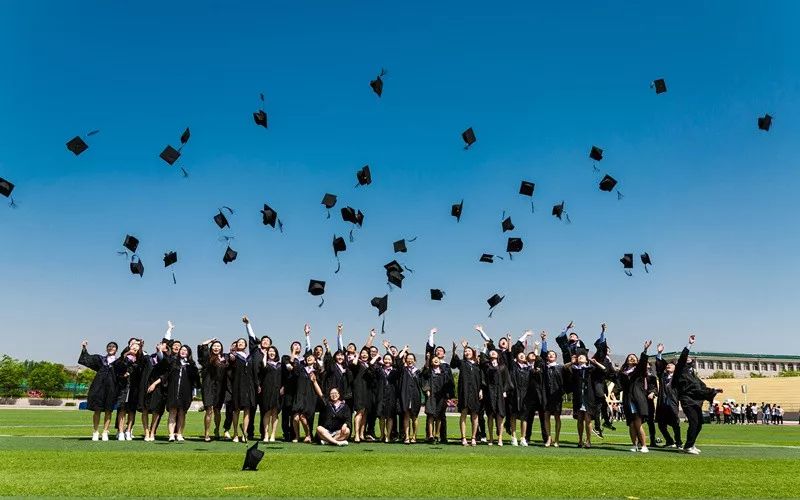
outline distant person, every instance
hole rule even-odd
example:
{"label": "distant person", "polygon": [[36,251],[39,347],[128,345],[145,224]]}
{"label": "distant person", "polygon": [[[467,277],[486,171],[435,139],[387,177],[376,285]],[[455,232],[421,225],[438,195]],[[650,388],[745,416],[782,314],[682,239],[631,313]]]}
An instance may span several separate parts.
{"label": "distant person", "polygon": [[772,413],[771,408],[769,404],[764,405],[763,414],[763,424],[767,425],[771,423],[771,417]]}

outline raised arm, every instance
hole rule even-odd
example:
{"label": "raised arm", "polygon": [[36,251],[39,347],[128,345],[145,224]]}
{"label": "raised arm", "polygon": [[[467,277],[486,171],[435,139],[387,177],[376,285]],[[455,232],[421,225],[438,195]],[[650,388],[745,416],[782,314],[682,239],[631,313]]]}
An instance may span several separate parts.
{"label": "raised arm", "polygon": [[242,317],[242,321],[245,325],[248,336],[248,343],[250,352],[254,351],[260,347],[260,343],[255,334],[253,330],[252,325],[247,315]]}
{"label": "raised arm", "polygon": [[337,350],[338,350],[344,353],[345,349],[343,338],[343,325],[344,324],[340,323],[337,326]]}
{"label": "raised arm", "polygon": [[685,368],[687,363],[690,350],[695,342],[696,337],[693,334],[689,336],[687,344],[682,351],[676,364],[675,370],[672,378],[678,378],[682,373]]}
{"label": "raised arm", "polygon": [[98,356],[89,354],[87,350],[88,341],[84,340],[81,344],[81,352],[79,358],[78,363],[86,367],[95,371],[99,370],[102,364]]}
{"label": "raised arm", "polygon": [[657,345],[657,350],[655,366],[656,368],[656,373],[659,379],[663,376],[667,363],[663,360],[662,355],[664,348],[663,342]]}
{"label": "raised arm", "polygon": [[487,342],[491,341],[491,340],[485,332],[483,326],[478,324],[479,325],[475,325],[475,329],[480,335],[485,342]]}
{"label": "raised arm", "polygon": [[303,355],[307,355],[312,352],[312,346],[310,334],[311,332],[311,328],[310,326],[307,322],[304,326],[305,344],[305,354]]}
{"label": "raised arm", "polygon": [[[457,346],[455,342],[453,342],[452,356],[451,358],[450,365],[452,369],[460,369],[461,365],[461,360],[457,354]],[[466,348],[468,344],[466,340],[462,340],[462,348]]]}
{"label": "raised arm", "polygon": [[543,330],[540,334],[541,342],[541,352],[543,357],[545,356],[548,351],[547,336],[547,332]]}
{"label": "raised arm", "polygon": [[425,346],[425,354],[428,355],[433,356],[435,349],[435,335],[439,330],[436,328],[432,328],[429,332],[428,340]]}
{"label": "raised arm", "polygon": [[368,337],[365,344],[366,347],[371,348],[373,344],[374,339],[376,335],[376,331],[374,328],[370,330]]}
{"label": "raised arm", "polygon": [[631,377],[632,378],[636,376],[643,377],[647,377],[647,370],[648,362],[649,358],[647,352],[652,343],[652,340],[648,340],[644,342],[644,347],[637,364]]}
{"label": "raised arm", "polygon": [[172,334],[175,327],[173,323],[172,322],[168,320],[168,326],[163,338],[169,341],[173,340],[172,339]]}
{"label": "raised arm", "polygon": [[312,383],[314,390],[318,397],[319,397],[324,400],[326,398],[323,394],[322,390],[318,384],[316,374],[312,372],[311,374],[310,372],[310,379]]}

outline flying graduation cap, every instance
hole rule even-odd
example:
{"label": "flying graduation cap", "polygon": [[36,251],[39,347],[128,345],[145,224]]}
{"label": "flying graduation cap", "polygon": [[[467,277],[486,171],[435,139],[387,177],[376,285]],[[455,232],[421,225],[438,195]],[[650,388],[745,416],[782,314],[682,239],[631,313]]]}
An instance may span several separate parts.
{"label": "flying graduation cap", "polygon": [[[360,228],[363,225],[364,217],[363,213],[359,210],[357,211],[351,207],[343,207],[341,210],[342,219],[346,222],[352,223]],[[353,234],[355,227],[349,231],[349,236],[350,242],[354,242],[354,238]]]}
{"label": "flying graduation cap", "polygon": [[603,151],[602,149],[595,146],[592,146],[590,151],[589,156],[592,160],[599,161],[603,160]]}
{"label": "flying graduation cap", "polygon": [[523,242],[521,238],[515,237],[510,237],[507,241],[507,246],[506,251],[509,255],[509,259],[513,260],[513,253],[517,253],[522,251],[523,247]]}
{"label": "flying graduation cap", "polygon": [[640,258],[646,272],[646,273],[650,273],[649,272],[647,265],[652,265],[651,259],[649,255],[650,254],[646,252],[642,254],[641,253]]}
{"label": "flying graduation cap", "polygon": [[565,203],[563,200],[561,203],[554,205],[552,211],[552,215],[556,217],[560,220],[563,220],[562,217],[566,220],[567,223],[571,223],[569,216],[565,210]]}
{"label": "flying graduation cap", "polygon": [[322,199],[321,204],[326,207],[327,213],[327,219],[330,219],[330,209],[336,205],[337,201],[337,196],[333,194],[326,193]]}
{"label": "flying graduation cap", "polygon": [[[66,143],[67,149],[72,152],[75,156],[79,155],[89,148],[83,137],[76,136]],[[94,130],[87,133],[85,137],[93,136],[99,132],[99,130]]]}
{"label": "flying graduation cap", "polygon": [[231,262],[235,261],[238,255],[238,252],[234,250],[229,246],[227,246],[225,253],[223,257],[223,261],[226,265]]}
{"label": "flying graduation cap", "polygon": [[[494,258],[496,257],[492,254],[483,253],[479,259],[479,262],[488,263],[494,263]],[[502,259],[503,258],[498,256],[498,258]]]}
{"label": "flying graduation cap", "polygon": [[357,171],[356,175],[357,179],[357,183],[356,187],[367,185],[371,184],[372,180],[369,165],[366,165]]}
{"label": "flying graduation cap", "polygon": [[[170,145],[167,145],[159,155],[161,159],[171,166],[180,158],[182,148],[188,141],[191,135],[189,127],[187,127],[181,135],[179,140],[181,145],[177,149]],[[188,177],[188,172],[181,166],[181,173],[183,177]]]}
{"label": "flying graduation cap", "polygon": [[133,255],[135,255],[139,244],[139,240],[135,236],[127,235],[126,236],[123,242],[123,246],[127,251],[117,252],[122,255],[128,256],[128,250]]}
{"label": "flying graduation cap", "polygon": [[257,468],[265,453],[258,449],[259,442],[257,439],[253,445],[254,446],[249,447],[246,452],[244,463],[242,467],[242,471],[257,471]]}
{"label": "flying graduation cap", "polygon": [[488,299],[487,300],[490,310],[489,317],[491,318],[495,307],[504,299],[504,296],[501,296],[495,293]]}
{"label": "flying graduation cap", "polygon": [[659,94],[667,92],[667,89],[666,84],[664,79],[655,79],[651,84],[651,88],[654,88],[656,94]]}
{"label": "flying graduation cap", "polygon": [[511,220],[510,216],[504,219],[501,224],[502,230],[503,232],[512,231],[513,231],[515,227]]}
{"label": "flying graduation cap", "polygon": [[337,261],[337,268],[335,274],[339,272],[340,268],[340,261],[338,257],[338,253],[346,251],[346,243],[343,237],[338,237],[334,235],[332,244],[334,252],[335,257]]}
{"label": "flying graduation cap", "polygon": [[[323,296],[325,289],[325,281],[322,281],[311,279],[308,286],[308,292],[313,296]],[[324,296],[318,306],[318,307],[322,307],[324,303]]]}
{"label": "flying graduation cap", "polygon": [[144,270],[144,266],[141,260],[138,256],[133,256],[130,265],[130,269],[132,274],[137,274],[141,277],[143,277]]}
{"label": "flying graduation cap", "polygon": [[403,239],[393,242],[393,249],[395,253],[407,253],[407,247],[406,242],[412,242],[416,241],[416,237],[407,240]]}
{"label": "flying graduation cap", "polygon": [[534,213],[534,205],[532,197],[533,197],[535,186],[535,184],[531,182],[522,180],[520,185],[519,194],[530,197],[531,199],[531,212]]}
{"label": "flying graduation cap", "polygon": [[[372,298],[370,302],[372,306],[376,308],[378,312],[379,317],[383,315],[387,311],[388,307],[388,294],[381,297],[376,297]],[[384,334],[385,332],[385,317],[382,322],[381,333]]]}
{"label": "flying graduation cap", "polygon": [[253,113],[253,118],[256,125],[264,127],[265,129],[268,128],[268,118],[266,113],[264,110],[264,94],[260,92],[260,103],[261,101],[260,107],[258,111]]}
{"label": "flying graduation cap", "polygon": [[624,271],[627,276],[632,276],[632,272],[629,270],[633,269],[634,262],[633,259],[633,254],[629,253],[624,254],[620,261],[622,263]]}
{"label": "flying graduation cap", "polygon": [[379,74],[374,80],[370,81],[370,86],[373,91],[379,98],[382,96],[383,86],[383,81],[382,77],[387,75],[386,69],[382,68]]}
{"label": "flying graduation cap", "polygon": [[431,300],[440,301],[441,301],[445,294],[442,290],[438,289],[430,289],[430,294]]}
{"label": "flying graduation cap", "polygon": [[766,113],[763,117],[759,117],[757,122],[758,126],[759,129],[765,131],[769,131],[773,119],[771,115],[767,114]]}
{"label": "flying graduation cap", "polygon": [[230,215],[234,214],[234,210],[227,206],[223,206],[219,209],[219,213],[213,217],[213,219],[217,226],[221,229],[230,228],[228,220],[226,216],[224,215],[223,210],[227,211]]}
{"label": "flying graduation cap", "polygon": [[15,185],[9,181],[3,178],[0,178],[0,195],[1,195],[10,199],[9,206],[15,209],[16,205],[13,197],[11,195],[15,187]]}
{"label": "flying graduation cap", "polygon": [[277,212],[265,203],[263,209],[260,211],[262,215],[262,221],[265,226],[270,226],[275,228],[276,222],[281,233],[283,232],[283,225],[282,221],[278,217]]}
{"label": "flying graduation cap", "polygon": [[[607,174],[601,179],[599,185],[599,189],[605,192],[609,192],[613,191],[615,187],[618,183],[614,178]],[[618,200],[623,197],[622,193],[617,189],[617,196]]]}
{"label": "flying graduation cap", "polygon": [[[178,259],[177,252],[172,251],[165,253],[163,259],[165,268],[177,263]],[[174,271],[172,274],[173,279],[173,283],[176,284],[176,279]]]}
{"label": "flying graduation cap", "polygon": [[467,150],[477,141],[476,137],[472,127],[470,127],[461,134],[462,138],[466,145],[465,145],[464,149]]}
{"label": "flying graduation cap", "polygon": [[464,205],[463,199],[457,204],[453,204],[451,208],[451,216],[456,217],[458,223],[460,220],[462,214],[463,208],[463,203]]}

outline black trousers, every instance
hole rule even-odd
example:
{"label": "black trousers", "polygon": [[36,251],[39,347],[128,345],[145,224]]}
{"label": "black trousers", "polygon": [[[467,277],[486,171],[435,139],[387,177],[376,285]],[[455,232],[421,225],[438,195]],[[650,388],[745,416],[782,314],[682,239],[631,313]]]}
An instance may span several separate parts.
{"label": "black trousers", "polygon": [[684,413],[688,421],[688,427],[686,435],[686,440],[684,444],[684,448],[690,448],[694,446],[697,438],[702,428],[703,421],[701,405],[694,401],[688,400],[681,400],[681,405]]}
{"label": "black trousers", "polygon": [[[249,417],[249,422],[246,431],[247,438],[251,440],[254,438],[255,422],[257,414],[257,406],[253,406],[248,409]],[[263,425],[263,412],[261,418]],[[263,441],[263,434],[261,437]]]}
{"label": "black trousers", "polygon": [[532,431],[534,422],[535,414],[538,413],[542,439],[543,443],[547,441],[548,436],[545,428],[544,411],[540,410],[535,411],[531,411],[528,416],[526,420],[527,426],[525,436],[525,440],[529,442],[531,441]]}
{"label": "black trousers", "polygon": [[223,431],[228,432],[232,426],[233,414],[233,409],[232,404],[229,402],[225,404],[225,415],[223,425]]}
{"label": "black trousers", "polygon": [[285,441],[290,441],[296,438],[295,437],[292,419],[292,409],[291,405],[284,404],[281,409],[281,424],[282,434]]}
{"label": "black trousers", "polygon": [[445,412],[444,416],[441,420],[440,427],[440,443],[442,444],[446,444],[447,442],[447,413]]}
{"label": "black trousers", "polygon": [[[668,423],[662,420],[658,422],[658,426],[661,433],[664,437],[666,446],[671,446],[674,444],[679,447],[682,447],[681,433],[679,423],[677,419],[673,422]],[[671,427],[673,432],[674,436],[670,434],[669,427]]]}

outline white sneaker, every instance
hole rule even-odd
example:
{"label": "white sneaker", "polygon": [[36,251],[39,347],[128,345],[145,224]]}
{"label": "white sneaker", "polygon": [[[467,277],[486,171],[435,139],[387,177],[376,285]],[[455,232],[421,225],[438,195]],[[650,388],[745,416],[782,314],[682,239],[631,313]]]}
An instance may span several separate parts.
{"label": "white sneaker", "polygon": [[117,440],[120,441],[125,441],[125,434],[123,433],[118,433],[117,436]]}
{"label": "white sneaker", "polygon": [[637,452],[639,451],[638,447],[635,446],[630,449],[631,452]]}
{"label": "white sneaker", "polygon": [[337,442],[337,446],[347,446],[349,444],[348,441],[344,440],[346,441],[339,441]]}
{"label": "white sneaker", "polygon": [[487,443],[487,439],[484,437],[480,439],[480,442],[483,443]]}
{"label": "white sneaker", "polygon": [[108,432],[106,431],[104,431],[101,436],[101,440],[104,441],[108,441],[109,439]]}
{"label": "white sneaker", "polygon": [[521,445],[519,446],[527,447],[528,445],[527,441],[525,439],[521,439],[519,443]]}
{"label": "white sneaker", "polygon": [[238,435],[236,438],[235,436],[232,440],[232,442],[236,443],[240,442],[239,441]]}
{"label": "white sneaker", "polygon": [[124,434],[125,440],[129,441],[133,440],[133,437],[130,432],[125,432],[125,436]]}
{"label": "white sneaker", "polygon": [[184,440],[182,434],[177,434],[176,439],[178,440],[176,441],[183,442]]}
{"label": "white sneaker", "polygon": [[323,439],[319,441],[321,445],[327,445],[331,443],[329,443]]}
{"label": "white sneaker", "polygon": [[649,451],[648,447],[645,445],[643,445],[640,450],[641,453],[648,453]]}
{"label": "white sneaker", "polygon": [[170,434],[168,441],[170,442],[174,442],[175,441],[175,437],[174,434]]}
{"label": "white sneaker", "polygon": [[690,448],[684,450],[684,451],[689,454],[698,455],[700,454],[699,450],[696,449],[698,448],[692,447]]}
{"label": "white sneaker", "polygon": [[511,441],[511,445],[514,446],[518,446],[518,442],[516,438],[512,437]]}
{"label": "white sneaker", "polygon": [[100,432],[95,431],[92,435],[92,441],[98,441],[100,440],[99,433]]}
{"label": "white sneaker", "polygon": [[693,448],[698,454],[701,453],[701,450],[695,446]]}

